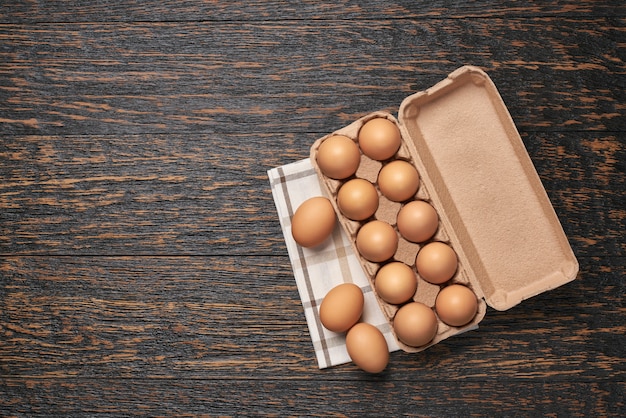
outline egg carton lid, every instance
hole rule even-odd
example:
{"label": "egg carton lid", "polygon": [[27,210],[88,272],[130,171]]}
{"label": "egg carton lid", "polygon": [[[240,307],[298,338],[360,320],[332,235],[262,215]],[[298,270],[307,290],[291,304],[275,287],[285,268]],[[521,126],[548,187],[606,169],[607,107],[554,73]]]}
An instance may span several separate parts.
{"label": "egg carton lid", "polygon": [[442,221],[447,224],[451,239],[461,261],[470,271],[470,280],[479,287],[487,304],[498,310],[506,310],[526,299],[569,282],[577,276],[579,266],[557,216],[512,119],[495,85],[485,72],[475,66],[464,66],[449,74],[447,78],[428,89],[405,98],[399,109],[398,118],[402,135],[410,142],[409,149],[420,173],[428,173],[420,178],[436,194],[435,204]]}

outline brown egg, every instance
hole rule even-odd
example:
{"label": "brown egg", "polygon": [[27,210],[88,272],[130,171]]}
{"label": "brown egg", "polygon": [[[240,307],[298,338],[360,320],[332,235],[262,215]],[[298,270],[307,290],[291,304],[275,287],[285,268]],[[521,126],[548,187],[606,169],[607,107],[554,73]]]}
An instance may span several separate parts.
{"label": "brown egg", "polygon": [[438,215],[435,209],[428,203],[424,201],[416,200],[408,203],[401,208],[397,216],[397,226],[400,233],[407,240],[413,242],[423,242],[431,238],[437,230],[439,223]]}
{"label": "brown egg", "polygon": [[382,194],[390,200],[397,202],[402,202],[411,198],[415,195],[419,187],[420,179],[418,172],[410,163],[402,160],[395,160],[383,166],[379,173],[377,182]]}
{"label": "brown egg", "polygon": [[392,262],[383,266],[377,273],[375,279],[375,288],[379,297],[385,301],[392,304],[399,304],[409,301],[414,294],[417,288],[417,277],[414,271],[407,265],[401,262]]}
{"label": "brown egg", "polygon": [[364,220],[372,216],[377,210],[379,202],[378,194],[373,184],[366,180],[362,179],[352,179],[342,185],[338,192],[337,199],[337,204],[340,210],[347,218],[359,221]]}
{"label": "brown egg", "polygon": [[357,144],[351,139],[342,135],[334,135],[324,140],[318,149],[316,159],[318,165],[322,173],[327,176],[334,179],[344,179],[353,175],[356,171],[360,163],[360,152]]}
{"label": "brown egg", "polygon": [[441,284],[449,280],[456,273],[458,262],[457,255],[451,247],[444,243],[440,242],[431,242],[423,247],[418,253],[416,259],[416,266],[418,274],[425,280],[434,284]]}
{"label": "brown egg", "polygon": [[346,347],[350,357],[357,367],[369,373],[378,373],[383,371],[387,366],[389,359],[389,350],[385,338],[379,329],[368,323],[356,323],[348,332],[346,336]]}
{"label": "brown egg", "polygon": [[331,203],[326,197],[313,197],[303,202],[296,210],[291,221],[291,231],[294,239],[301,247],[314,247],[321,244],[331,235],[336,223],[336,215]]}
{"label": "brown egg", "polygon": [[360,228],[357,234],[356,241],[356,245],[359,252],[365,259],[374,262],[379,262],[386,261],[394,255],[397,249],[398,243],[398,236],[394,229],[387,223],[383,221],[375,220],[367,223]]}
{"label": "brown egg", "polygon": [[437,335],[438,325],[436,316],[432,309],[422,303],[416,302],[411,302],[401,307],[397,312],[394,318],[393,325],[397,338],[406,345],[414,347],[419,347],[427,344]]}
{"label": "brown egg", "polygon": [[362,314],[364,303],[364,296],[362,291],[357,285],[350,283],[345,283],[337,286],[332,289],[327,293],[322,302],[319,310],[320,320],[323,326],[331,331],[338,332],[345,332],[358,322]]}
{"label": "brown egg", "polygon": [[360,130],[358,136],[359,145],[364,154],[373,159],[382,161],[391,158],[398,150],[401,144],[401,137],[400,132],[395,123],[385,118],[379,117],[370,120],[363,125]]}
{"label": "brown egg", "polygon": [[441,290],[436,298],[435,307],[437,314],[442,321],[447,324],[453,326],[463,326],[471,322],[477,312],[478,306],[477,298],[473,291],[464,285],[454,284],[446,287]]}

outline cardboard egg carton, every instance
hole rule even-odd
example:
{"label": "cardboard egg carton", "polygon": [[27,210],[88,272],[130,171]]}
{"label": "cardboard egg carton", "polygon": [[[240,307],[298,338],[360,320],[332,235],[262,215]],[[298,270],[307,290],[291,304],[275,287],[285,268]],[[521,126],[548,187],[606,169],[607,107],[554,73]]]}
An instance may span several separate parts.
{"label": "cardboard egg carton", "polygon": [[[458,268],[452,279],[442,285],[431,284],[418,276],[418,286],[412,300],[434,307],[437,295],[443,286],[454,283],[464,284],[474,291],[479,301],[477,314],[470,323],[462,327],[451,327],[439,320],[437,336],[428,344],[421,347],[410,347],[398,341],[399,347],[408,352],[418,352],[454,335],[476,327],[485,316],[487,305],[499,310],[506,310],[526,299],[569,282],[577,276],[578,263],[510,115],[494,84],[485,72],[474,66],[464,66],[451,73],[447,78],[428,89],[405,98],[400,106],[397,119],[387,112],[373,112],[338,130],[317,140],[311,147],[311,161],[346,233],[374,290],[375,274],[384,263],[373,263],[360,256],[356,244],[356,234],[361,226],[374,219],[382,220],[396,228],[396,216],[403,203],[393,202],[384,197],[378,188],[379,207],[373,218],[360,222],[351,220],[343,216],[336,203],[337,192],[343,183],[355,177],[365,179],[376,185],[378,173],[385,163],[397,159],[409,161],[420,174],[420,186],[413,199],[429,202],[439,214],[439,227],[434,237],[424,243],[411,243],[398,234],[399,240],[398,249],[391,260],[404,262],[415,271],[415,258],[421,247],[431,241],[445,242],[453,248],[458,257]],[[362,154],[359,167],[354,176],[343,180],[334,180],[323,175],[316,161],[317,149],[326,138],[337,134],[346,136],[358,143],[358,131],[368,120],[379,117],[387,118],[397,125],[402,137],[401,147],[394,157],[384,162],[373,160]],[[393,317],[400,306],[387,303],[377,296],[378,301],[393,329]]]}

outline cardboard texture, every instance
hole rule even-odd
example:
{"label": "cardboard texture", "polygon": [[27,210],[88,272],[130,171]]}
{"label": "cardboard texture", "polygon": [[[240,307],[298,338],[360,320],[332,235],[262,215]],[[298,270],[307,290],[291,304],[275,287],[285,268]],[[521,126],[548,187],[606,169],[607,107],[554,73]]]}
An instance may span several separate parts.
{"label": "cardboard texture", "polygon": [[[358,256],[355,240],[357,231],[365,222],[352,221],[342,215],[336,203],[337,191],[347,179],[339,181],[324,176],[316,162],[317,149],[326,138],[338,134],[357,140],[360,127],[371,118],[383,117],[393,121],[399,127],[402,137],[402,146],[391,160],[400,159],[412,162],[420,175],[420,187],[414,198],[429,202],[436,210],[440,219],[438,231],[431,240],[419,244],[408,242],[399,235],[399,247],[392,260],[404,262],[415,270],[415,257],[422,246],[431,241],[446,242],[456,251],[459,261],[457,271],[451,280],[443,285],[434,285],[418,277],[418,287],[413,299],[433,308],[438,293],[443,286],[454,283],[464,284],[474,291],[479,300],[478,313],[470,323],[462,327],[451,327],[440,321],[437,336],[427,346],[411,347],[398,341],[401,348],[409,352],[421,351],[447,338],[476,327],[486,314],[486,304],[498,310],[506,310],[526,299],[569,282],[577,276],[578,263],[510,115],[494,84],[484,71],[476,67],[463,66],[433,87],[405,98],[399,109],[398,120],[387,112],[374,112],[316,141],[311,148],[311,162],[338,216],[339,222],[351,239],[354,250]],[[387,200],[379,191],[379,207],[374,217],[396,227],[396,216],[403,204]],[[366,179],[376,185],[378,172],[386,162],[372,160],[362,154],[360,165],[354,177]],[[382,264],[370,262],[359,256],[359,260],[373,288],[375,275]],[[376,297],[390,324],[399,306],[389,304]]]}

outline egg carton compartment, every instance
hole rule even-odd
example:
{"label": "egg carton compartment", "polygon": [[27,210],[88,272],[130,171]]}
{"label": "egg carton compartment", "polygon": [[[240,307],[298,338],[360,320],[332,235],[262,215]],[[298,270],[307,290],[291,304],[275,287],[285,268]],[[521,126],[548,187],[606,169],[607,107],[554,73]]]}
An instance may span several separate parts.
{"label": "egg carton compartment", "polygon": [[[373,112],[340,129],[317,140],[311,147],[311,162],[344,230],[348,235],[380,305],[393,329],[393,319],[400,306],[385,302],[375,291],[375,275],[386,262],[399,261],[411,267],[418,279],[417,289],[412,299],[434,309],[435,299],[443,287],[453,284],[463,284],[473,291],[478,301],[477,313],[471,322],[461,327],[449,326],[438,318],[438,331],[431,343],[418,347],[408,346],[398,340],[398,345],[406,352],[421,351],[447,338],[477,327],[486,314],[487,305],[504,311],[525,299],[573,280],[578,273],[578,263],[505,105],[493,83],[483,71],[475,67],[464,66],[436,85],[406,98],[399,108],[398,119],[386,112]],[[397,126],[401,135],[401,145],[394,156],[384,161],[373,160],[363,153],[355,174],[343,180],[332,179],[324,175],[317,162],[317,151],[325,140],[335,135],[344,135],[358,144],[359,131],[365,123],[374,118],[385,118]],[[403,160],[411,163],[420,175],[420,186],[411,200],[424,200],[434,207],[439,217],[438,229],[433,237],[422,243],[408,242],[398,231],[396,221],[399,210],[406,201],[401,203],[391,201],[384,196],[377,184],[378,174],[384,165],[394,160]],[[337,193],[341,186],[353,178],[366,179],[377,187],[379,206],[372,218],[361,221],[350,220],[343,215],[337,204]],[[415,266],[415,258],[422,247],[433,240],[448,244],[455,252],[458,259],[457,270],[452,278],[443,284],[432,284],[420,277]],[[381,263],[370,262],[361,255],[356,245],[356,236],[362,226],[371,220],[381,220],[392,226],[398,236],[398,247],[392,258]]]}
{"label": "egg carton compartment", "polygon": [[[410,242],[399,234],[396,221],[398,213],[405,202],[393,202],[383,195],[377,183],[379,172],[386,163],[397,160],[407,161],[415,166],[414,159],[404,138],[397,153],[386,161],[373,160],[362,153],[359,167],[354,175],[342,180],[332,179],[323,174],[316,160],[317,149],[327,139],[336,135],[343,135],[358,143],[358,134],[362,126],[371,119],[382,118],[390,120],[400,129],[398,122],[391,114],[384,112],[373,112],[347,126],[321,138],[312,146],[311,153],[312,163],[335,210],[341,225],[350,238],[354,250],[372,287],[377,300],[393,331],[393,321],[396,313],[403,304],[392,304],[385,301],[376,293],[375,278],[380,268],[388,262],[399,261],[411,267],[418,282],[416,291],[410,301],[420,302],[434,310],[436,297],[443,286],[453,284],[462,284],[477,292],[473,287],[461,262],[458,263],[457,271],[452,278],[443,285],[433,284],[421,278],[417,272],[415,264],[417,253],[427,243],[435,241],[446,243],[455,249],[450,240],[447,226],[441,222],[432,238],[422,243]],[[398,237],[398,247],[393,257],[384,262],[378,263],[370,261],[363,257],[356,246],[356,237],[360,227],[373,220],[384,221],[393,227]],[[352,220],[343,215],[337,203],[337,194],[342,185],[355,178],[368,180],[376,187],[379,201],[378,208],[372,217],[362,221]],[[484,301],[477,293],[478,303],[478,312],[471,322],[461,327],[453,327],[438,319],[438,332],[429,344],[418,347],[409,346],[396,338],[399,346],[406,352],[419,352],[445,339],[476,327],[485,314],[487,308]],[[420,185],[415,195],[409,201],[422,200],[436,207],[436,203],[432,201],[430,191],[424,182],[420,180]],[[423,173],[418,172],[422,180]]]}

